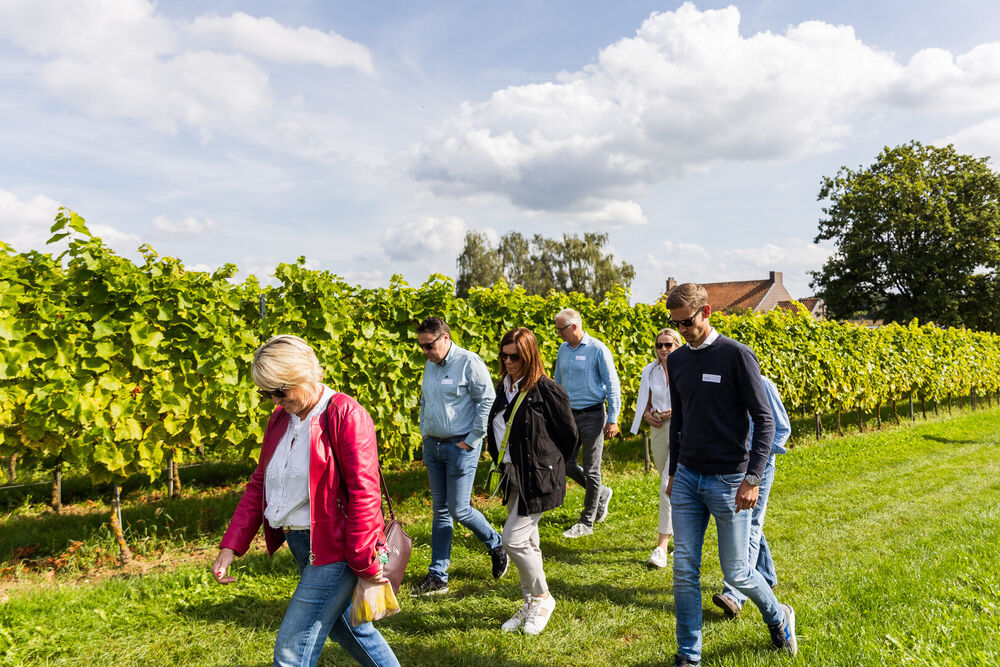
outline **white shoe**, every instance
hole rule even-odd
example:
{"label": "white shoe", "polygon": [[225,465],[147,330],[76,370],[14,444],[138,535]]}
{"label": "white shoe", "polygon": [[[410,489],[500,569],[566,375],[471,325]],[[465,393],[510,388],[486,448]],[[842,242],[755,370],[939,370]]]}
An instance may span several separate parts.
{"label": "white shoe", "polygon": [[547,624],[556,604],[554,598],[551,594],[544,598],[531,596],[526,618],[523,627],[523,633],[531,635],[536,635],[542,632]]}
{"label": "white shoe", "polygon": [[668,554],[661,547],[657,546],[650,555],[646,564],[651,568],[665,568],[668,564]]}
{"label": "white shoe", "polygon": [[523,626],[528,615],[530,604],[530,596],[512,617],[502,624],[501,630],[505,632],[515,632]]}
{"label": "white shoe", "polygon": [[578,538],[584,536],[593,534],[593,529],[581,523],[577,523],[562,533],[563,537],[568,538]]}
{"label": "white shoe", "polygon": [[603,486],[600,494],[597,514],[595,520],[597,522],[603,522],[607,516],[609,508],[609,504],[613,495],[613,490],[609,487]]}

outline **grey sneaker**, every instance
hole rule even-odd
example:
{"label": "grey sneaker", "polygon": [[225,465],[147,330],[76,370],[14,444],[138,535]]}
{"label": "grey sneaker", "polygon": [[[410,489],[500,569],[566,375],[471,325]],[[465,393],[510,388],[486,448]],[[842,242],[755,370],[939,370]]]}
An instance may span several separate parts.
{"label": "grey sneaker", "polygon": [[535,635],[540,634],[546,626],[556,605],[556,600],[550,595],[545,598],[530,596],[529,607],[522,630],[524,634]]}
{"label": "grey sneaker", "polygon": [[577,523],[562,533],[563,537],[568,538],[578,538],[584,536],[593,534],[593,529],[581,523]]}
{"label": "grey sneaker", "polygon": [[700,661],[696,660],[692,660],[685,656],[682,656],[676,653],[675,655],[674,667],[695,666],[699,665]]}
{"label": "grey sneaker", "polygon": [[724,612],[727,618],[732,619],[738,618],[741,608],[733,598],[723,593],[718,593],[713,595],[712,602]]}
{"label": "grey sneaker", "polygon": [[447,583],[429,572],[422,582],[416,586],[412,594],[415,596],[420,596],[447,593],[449,589]]}
{"label": "grey sneaker", "polygon": [[597,522],[603,522],[607,516],[609,508],[609,504],[613,495],[613,490],[609,487],[603,486],[599,499],[597,514],[595,520]]}
{"label": "grey sneaker", "polygon": [[782,649],[792,655],[796,655],[797,651],[797,640],[795,630],[795,617],[794,612],[791,606],[786,604],[781,604],[785,617],[784,621],[768,626],[771,637],[772,643],[777,649]]}

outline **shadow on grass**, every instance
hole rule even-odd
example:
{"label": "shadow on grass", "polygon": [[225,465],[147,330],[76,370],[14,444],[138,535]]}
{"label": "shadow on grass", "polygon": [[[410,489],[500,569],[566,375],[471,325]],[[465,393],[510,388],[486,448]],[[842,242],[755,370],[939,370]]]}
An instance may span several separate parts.
{"label": "shadow on grass", "polygon": [[967,439],[956,439],[924,434],[922,437],[923,439],[944,444],[974,444],[979,441]]}
{"label": "shadow on grass", "polygon": [[443,664],[452,664],[472,667],[476,666],[489,667],[539,667],[552,663],[541,661],[514,660],[499,655],[487,656],[470,651],[458,650],[451,646],[445,647],[428,647],[417,645],[401,644],[397,643],[392,647],[401,665],[429,665],[442,664],[442,657],[447,655],[447,661]]}

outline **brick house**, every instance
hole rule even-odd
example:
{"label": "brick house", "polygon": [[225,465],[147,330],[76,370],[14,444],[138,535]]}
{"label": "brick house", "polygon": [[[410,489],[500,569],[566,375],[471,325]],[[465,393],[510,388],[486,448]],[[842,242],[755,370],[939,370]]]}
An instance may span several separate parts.
{"label": "brick house", "polygon": [[[709,283],[700,283],[707,290],[711,311],[728,312],[746,311],[757,312],[764,312],[777,308],[794,311],[793,298],[783,284],[782,272],[770,271],[768,279]],[[815,319],[825,319],[825,305],[822,299],[815,297],[797,299]],[[665,300],[669,294],[679,283],[671,276],[667,281],[666,289],[660,300]]]}

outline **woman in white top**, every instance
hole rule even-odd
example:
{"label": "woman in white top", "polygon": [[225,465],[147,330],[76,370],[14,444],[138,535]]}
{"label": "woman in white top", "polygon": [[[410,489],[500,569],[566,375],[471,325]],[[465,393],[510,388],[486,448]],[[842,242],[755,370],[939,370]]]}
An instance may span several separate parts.
{"label": "woman in white top", "polygon": [[655,345],[656,360],[643,368],[631,432],[637,434],[642,419],[650,425],[650,446],[656,467],[661,479],[659,498],[658,544],[647,561],[649,567],[664,568],[668,562],[668,544],[672,533],[671,510],[670,500],[665,491],[668,479],[667,474],[669,459],[669,430],[671,411],[670,397],[668,389],[667,360],[668,355],[683,344],[681,337],[674,329],[666,328],[657,333]]}

